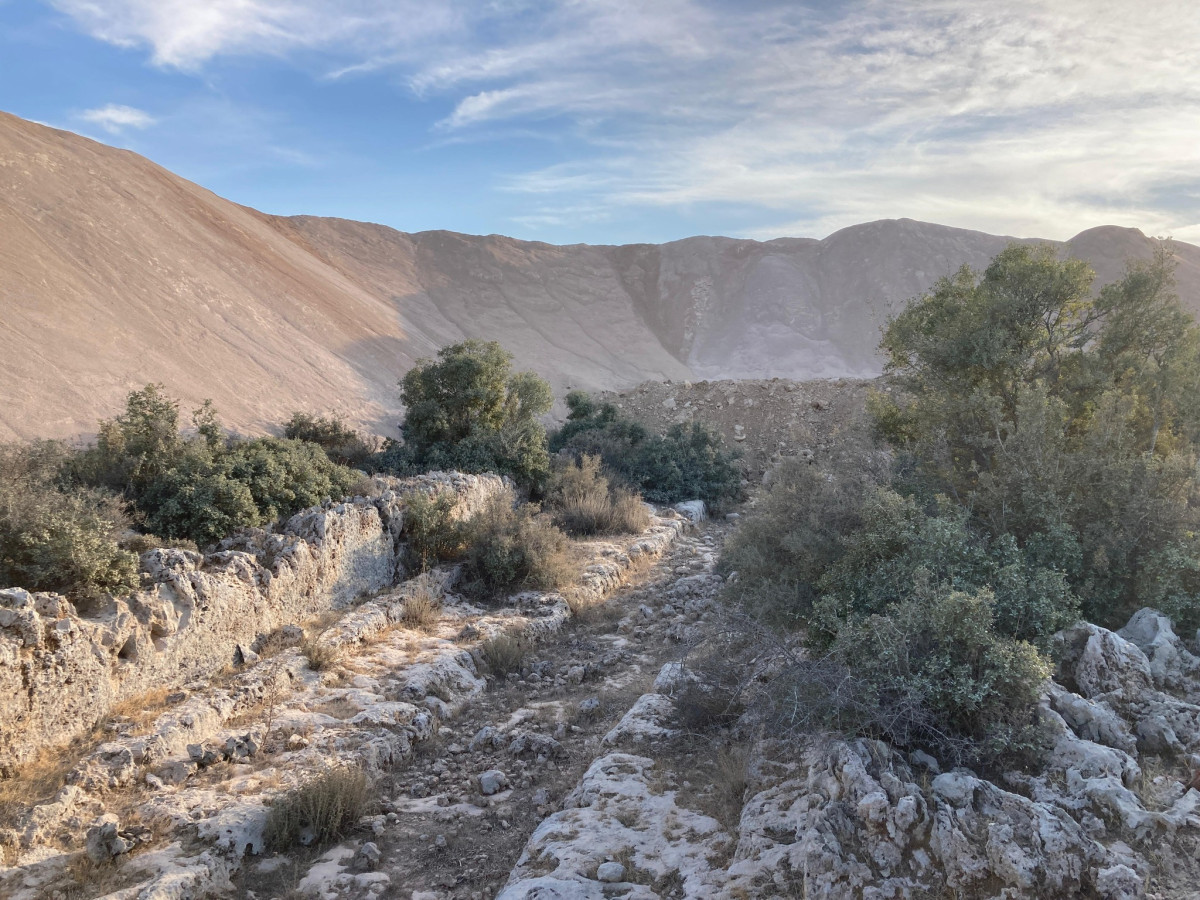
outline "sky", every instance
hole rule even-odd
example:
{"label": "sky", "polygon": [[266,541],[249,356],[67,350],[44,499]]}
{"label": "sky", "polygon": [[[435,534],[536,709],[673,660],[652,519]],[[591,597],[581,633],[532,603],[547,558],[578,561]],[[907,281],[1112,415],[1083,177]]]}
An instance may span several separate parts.
{"label": "sky", "polygon": [[904,217],[1009,235],[1063,239],[1102,223],[1136,227],[1149,234],[1200,242],[1200,14],[1196,0],[1005,0],[858,0],[854,2],[743,0],[0,0],[0,109],[137,152],[225,197],[272,213],[327,215],[384,223],[408,232],[439,228],[561,243],[661,242],[698,234],[822,237],[857,222]]}

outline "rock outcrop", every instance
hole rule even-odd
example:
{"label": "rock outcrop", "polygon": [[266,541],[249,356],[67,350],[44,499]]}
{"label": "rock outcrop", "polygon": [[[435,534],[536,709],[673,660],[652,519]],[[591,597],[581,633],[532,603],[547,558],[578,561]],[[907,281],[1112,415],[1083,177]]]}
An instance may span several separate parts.
{"label": "rock outcrop", "polygon": [[217,551],[206,556],[187,551],[158,549],[141,555],[145,589],[112,601],[96,615],[81,616],[64,596],[12,588],[0,592],[0,772],[10,769],[43,747],[63,743],[88,730],[117,703],[157,689],[177,687],[252,659],[253,647],[263,635],[394,584],[399,574],[406,495],[414,491],[453,491],[461,514],[470,514],[507,487],[499,476],[434,473],[402,481],[385,479],[378,497],[355,499],[297,513],[276,533],[253,530],[223,543]]}

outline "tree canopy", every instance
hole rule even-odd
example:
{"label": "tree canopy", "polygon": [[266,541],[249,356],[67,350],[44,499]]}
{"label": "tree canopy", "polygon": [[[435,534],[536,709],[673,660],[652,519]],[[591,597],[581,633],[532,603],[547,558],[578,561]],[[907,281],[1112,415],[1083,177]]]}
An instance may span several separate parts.
{"label": "tree canopy", "polygon": [[393,461],[398,468],[453,469],[469,472],[493,471],[508,474],[526,485],[541,486],[549,470],[546,430],[537,419],[549,411],[554,398],[548,382],[531,372],[511,372],[512,355],[495,341],[469,340],[440,349],[436,360],[422,359],[401,381],[401,398],[407,410],[401,429],[405,443]]}

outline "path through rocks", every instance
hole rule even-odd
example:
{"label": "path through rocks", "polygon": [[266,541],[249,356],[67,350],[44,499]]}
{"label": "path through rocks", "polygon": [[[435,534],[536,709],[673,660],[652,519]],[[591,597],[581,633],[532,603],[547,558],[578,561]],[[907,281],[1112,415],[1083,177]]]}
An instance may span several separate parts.
{"label": "path through rocks", "polygon": [[305,894],[331,898],[388,897],[422,900],[494,897],[503,886],[537,824],[556,811],[593,762],[608,749],[605,740],[663,668],[694,639],[700,622],[710,613],[720,580],[712,571],[725,525],[709,523],[678,538],[669,553],[638,575],[632,583],[595,604],[532,647],[520,667],[465,704],[411,754],[374,784],[378,807],[367,828],[315,858],[291,855],[249,859],[235,880],[237,897],[263,899]]}

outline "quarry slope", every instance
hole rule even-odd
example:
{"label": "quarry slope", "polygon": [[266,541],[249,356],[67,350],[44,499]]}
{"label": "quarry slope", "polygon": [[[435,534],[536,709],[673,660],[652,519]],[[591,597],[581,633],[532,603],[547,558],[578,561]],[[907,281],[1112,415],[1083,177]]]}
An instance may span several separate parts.
{"label": "quarry slope", "polygon": [[[99,417],[112,415],[127,390],[157,380],[188,406],[212,397],[228,425],[250,433],[265,431],[295,409],[336,413],[379,433],[392,433],[398,412],[396,381],[417,359],[466,336],[497,339],[556,388],[625,389],[647,380],[867,377],[879,371],[874,348],[886,315],[964,263],[980,268],[1011,239],[904,219],[857,225],[820,240],[786,238],[767,242],[700,236],[662,245],[564,246],[444,232],[406,234],[387,227],[336,219],[269,216],[223,199],[134,154],[0,112],[0,439],[88,434]],[[1102,226],[1058,246],[1091,262],[1104,282],[1120,275],[1127,258],[1149,256],[1155,243],[1135,230]],[[1180,292],[1189,308],[1200,311],[1200,248],[1178,243]]]}

